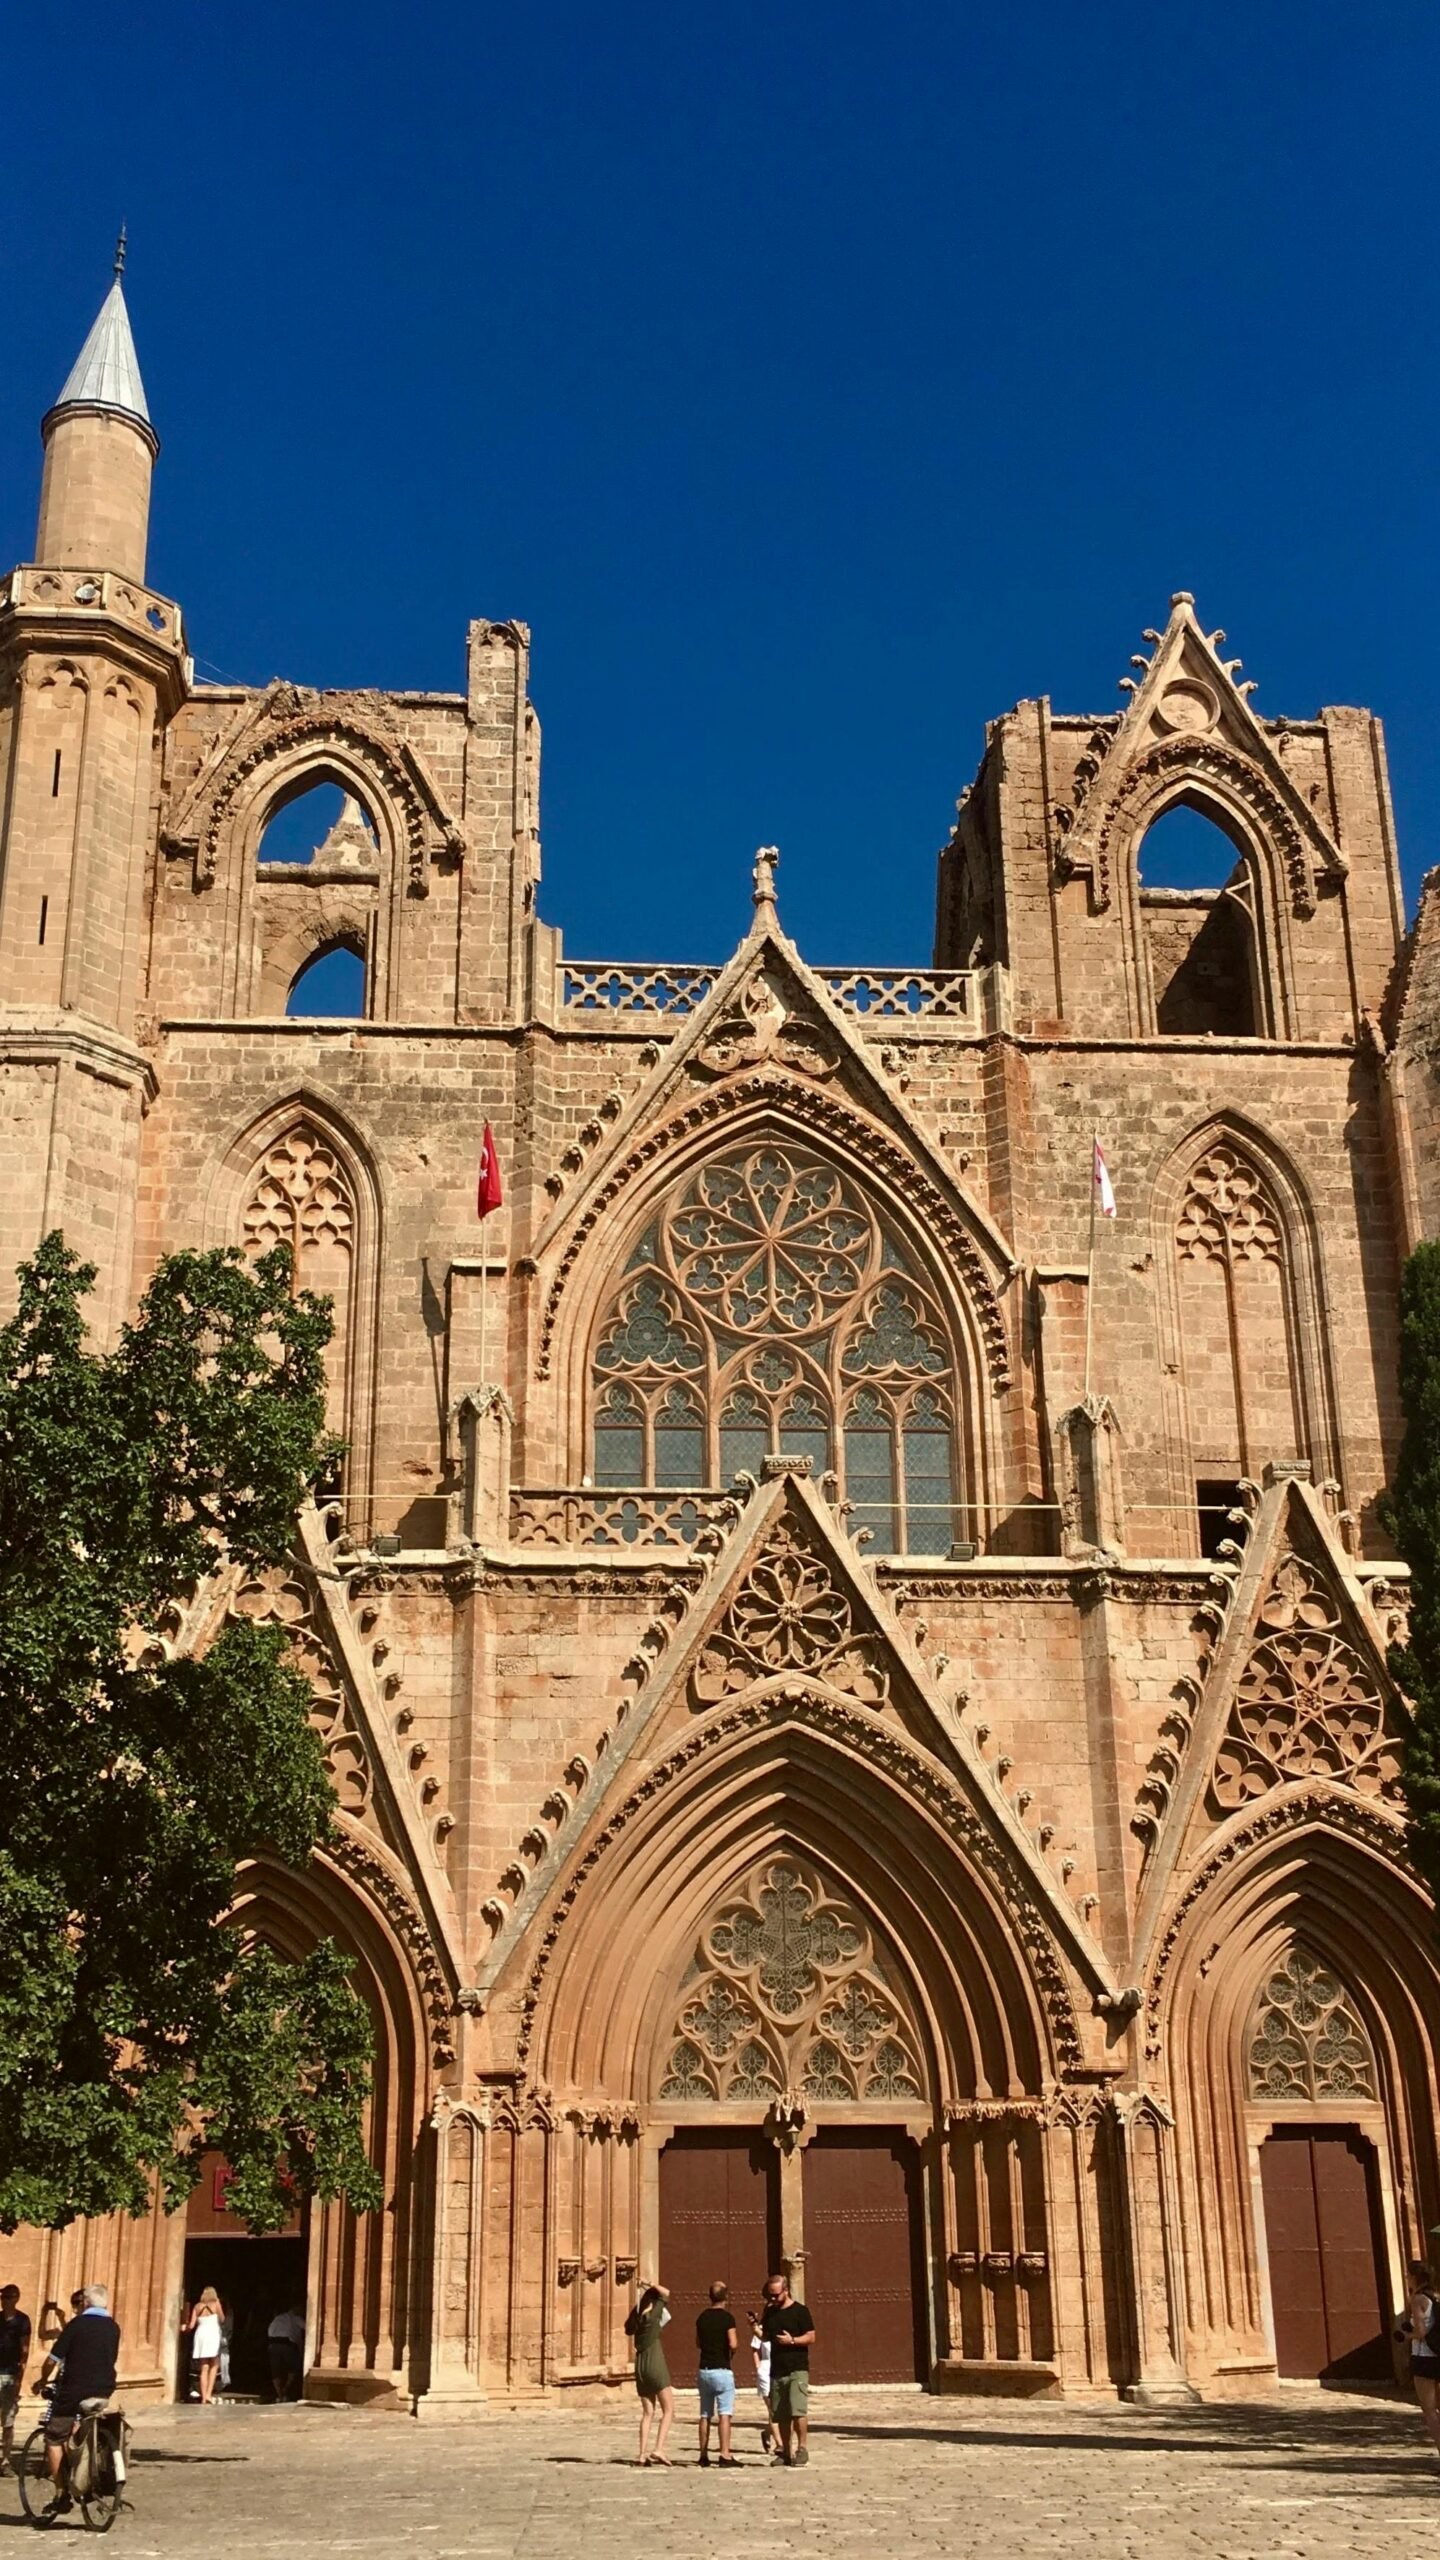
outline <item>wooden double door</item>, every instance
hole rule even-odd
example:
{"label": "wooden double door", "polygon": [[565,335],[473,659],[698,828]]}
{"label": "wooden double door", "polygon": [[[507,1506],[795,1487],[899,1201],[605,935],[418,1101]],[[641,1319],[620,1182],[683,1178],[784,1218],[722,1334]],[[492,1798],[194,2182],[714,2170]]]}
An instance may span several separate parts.
{"label": "wooden double door", "polygon": [[1353,2126],[1277,2127],[1261,2145],[1260,2160],[1278,2371],[1283,2377],[1332,2380],[1383,2379],[1393,2374],[1381,2249],[1374,2149]]}
{"label": "wooden double door", "polygon": [[[867,2128],[821,2128],[801,2153],[804,2273],[796,2278],[817,2324],[811,2365],[819,2382],[914,2382],[928,2378],[921,2181],[917,2148],[901,2133]],[[748,2315],[758,2306],[765,2276],[782,2262],[780,2159],[773,2142],[749,2130],[708,2128],[675,2135],[660,2160],[660,2275],[671,2291],[674,2322],[670,2362],[676,2380],[686,2379],[695,2319],[715,2278],[727,2282],[741,2337],[741,2381],[753,2382]]]}

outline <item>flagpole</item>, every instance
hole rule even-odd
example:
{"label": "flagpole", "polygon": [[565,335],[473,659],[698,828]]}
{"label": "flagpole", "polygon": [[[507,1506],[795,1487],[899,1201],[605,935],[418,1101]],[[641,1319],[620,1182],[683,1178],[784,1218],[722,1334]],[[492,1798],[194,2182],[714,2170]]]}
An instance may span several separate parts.
{"label": "flagpole", "polygon": [[1088,1403],[1091,1391],[1094,1284],[1098,1190],[1097,1165],[1098,1133],[1092,1132],[1092,1160],[1091,1164],[1089,1234],[1084,1371],[1084,1400]]}
{"label": "flagpole", "polygon": [[482,1220],[481,1234],[480,1279],[481,1283],[479,1384],[483,1388],[488,1382],[486,1373],[488,1296],[488,1272],[485,1248],[485,1228]]}

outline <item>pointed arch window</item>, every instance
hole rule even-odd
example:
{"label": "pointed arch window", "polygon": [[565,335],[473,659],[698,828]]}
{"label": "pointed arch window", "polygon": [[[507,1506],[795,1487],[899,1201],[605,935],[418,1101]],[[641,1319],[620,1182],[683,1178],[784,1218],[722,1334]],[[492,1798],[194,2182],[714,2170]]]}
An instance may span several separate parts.
{"label": "pointed arch window", "polygon": [[1299,1367],[1293,1274],[1286,1222],[1278,1199],[1260,1167],[1237,1142],[1225,1137],[1212,1143],[1190,1168],[1175,1230],[1182,1357],[1190,1420],[1193,1474],[1208,1490],[1258,1476],[1267,1460],[1310,1456]]}
{"label": "pointed arch window", "polygon": [[355,1196],[345,1167],[320,1130],[304,1119],[296,1121],[266,1149],[251,1179],[241,1215],[241,1251],[255,1260],[281,1243],[290,1247],[293,1288],[328,1296],[332,1302],[332,1336],[326,1352],[327,1417],[332,1429],[344,1429],[352,1325],[357,1221]]}
{"label": "pointed arch window", "polygon": [[727,1484],[775,1454],[806,1457],[815,1477],[835,1476],[876,1552],[944,1553],[963,1532],[953,1356],[943,1318],[906,1249],[849,1179],[799,1146],[751,1145],[712,1161],[679,1185],[638,1241],[600,1322],[592,1373],[595,1480],[609,1488]]}

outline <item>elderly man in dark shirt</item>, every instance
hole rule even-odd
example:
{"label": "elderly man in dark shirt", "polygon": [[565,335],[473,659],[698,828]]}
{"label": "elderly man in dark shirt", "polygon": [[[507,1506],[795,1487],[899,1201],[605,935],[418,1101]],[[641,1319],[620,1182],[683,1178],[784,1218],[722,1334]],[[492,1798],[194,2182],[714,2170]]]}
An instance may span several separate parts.
{"label": "elderly man in dark shirt", "polygon": [[84,2308],[59,2332],[42,2367],[41,2388],[53,2381],[53,2392],[45,2426],[46,2464],[56,2494],[49,2514],[65,2513],[73,2502],[60,2489],[63,2455],[86,2404],[102,2405],[114,2393],[121,2330],[109,2312],[108,2288],[97,2284],[84,2288]]}

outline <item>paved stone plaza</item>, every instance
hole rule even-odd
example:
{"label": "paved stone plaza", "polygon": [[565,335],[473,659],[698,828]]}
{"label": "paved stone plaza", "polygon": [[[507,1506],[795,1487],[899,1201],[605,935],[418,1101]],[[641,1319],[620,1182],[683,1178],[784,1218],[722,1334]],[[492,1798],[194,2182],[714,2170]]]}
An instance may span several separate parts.
{"label": "paved stone plaza", "polygon": [[[811,2464],[787,2475],[763,2463],[749,2418],[741,2431],[742,2469],[701,2474],[694,2464],[693,2399],[682,2398],[672,2474],[634,2469],[629,2395],[610,2408],[508,2412],[482,2424],[418,2427],[404,2417],[328,2409],[155,2409],[137,2425],[133,2512],[119,2521],[127,2560],[208,2550],[227,2560],[303,2560],[320,2553],[525,2555],[525,2560],[636,2560],[636,2555],[816,2554],[816,2560],[853,2560],[891,2553],[985,2554],[985,2560],[1029,2560],[1054,2551],[1233,2560],[1360,2560],[1413,2543],[1440,2517],[1440,2469],[1424,2447],[1417,2413],[1402,2401],[1294,2390],[1275,2403],[1156,2413],[1115,2406],[965,2404],[877,2391],[820,2394]],[[14,2481],[0,2489],[0,2529],[21,2523]]]}

